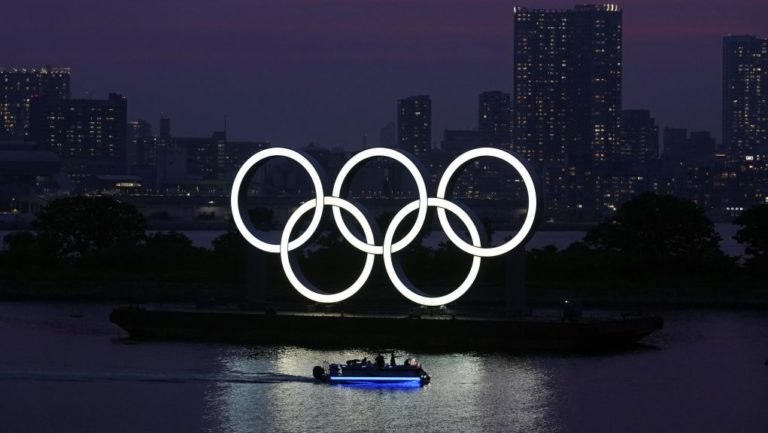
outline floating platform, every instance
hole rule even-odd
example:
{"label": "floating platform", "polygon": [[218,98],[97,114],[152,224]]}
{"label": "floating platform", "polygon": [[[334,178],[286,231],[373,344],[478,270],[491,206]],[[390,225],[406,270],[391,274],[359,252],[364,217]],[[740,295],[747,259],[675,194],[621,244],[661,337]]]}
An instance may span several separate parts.
{"label": "floating platform", "polygon": [[565,320],[556,316],[529,316],[505,318],[436,315],[432,316],[289,312],[128,307],[113,309],[109,319],[135,339],[196,340],[268,345],[293,345],[323,348],[394,348],[415,350],[420,352],[441,351],[594,351],[622,349],[636,345],[640,339],[663,327],[663,319],[657,315],[642,315],[586,316],[576,320]]}

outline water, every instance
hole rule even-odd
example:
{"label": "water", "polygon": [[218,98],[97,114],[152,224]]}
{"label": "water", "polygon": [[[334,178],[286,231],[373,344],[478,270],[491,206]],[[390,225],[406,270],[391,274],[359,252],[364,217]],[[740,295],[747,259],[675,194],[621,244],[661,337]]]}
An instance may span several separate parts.
{"label": "water", "polygon": [[273,348],[201,343],[167,342],[141,342],[127,345],[122,331],[108,323],[109,305],[0,303],[0,432],[134,432],[165,431],[202,432],[351,432],[355,431],[463,432],[767,432],[768,420],[768,316],[760,312],[722,311],[667,312],[665,329],[645,339],[646,348],[625,353],[596,356],[433,354],[416,354],[434,379],[427,387],[333,386],[313,383],[309,378],[313,366],[325,360],[336,361],[362,356],[358,351],[336,352],[287,347]]}

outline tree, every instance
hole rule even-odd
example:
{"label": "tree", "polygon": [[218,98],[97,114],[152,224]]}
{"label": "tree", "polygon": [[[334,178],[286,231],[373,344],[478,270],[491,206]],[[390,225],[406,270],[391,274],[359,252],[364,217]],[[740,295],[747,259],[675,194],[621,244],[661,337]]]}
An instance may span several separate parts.
{"label": "tree", "polygon": [[212,254],[215,264],[216,271],[220,274],[231,280],[242,280],[246,279],[249,253],[250,248],[252,248],[235,227],[233,222],[228,231],[212,240],[213,254]]}
{"label": "tree", "polygon": [[746,254],[752,256],[747,259],[745,264],[747,268],[762,275],[768,273],[768,204],[763,204],[752,208],[746,211],[734,220],[735,224],[741,226],[733,238],[745,247]]}
{"label": "tree", "polygon": [[63,258],[81,258],[107,252],[117,252],[131,250],[145,239],[146,221],[134,206],[121,202],[110,197],[97,197],[77,196],[54,200],[39,212],[33,226],[38,234],[38,238],[43,244],[52,246],[57,256]]}
{"label": "tree", "polygon": [[168,232],[160,232],[149,235],[146,239],[142,251],[145,262],[145,267],[150,270],[175,273],[181,272],[196,273],[212,268],[212,264],[206,261],[209,252],[203,248],[194,246],[192,242],[186,235],[173,231]]}
{"label": "tree", "polygon": [[588,232],[584,240],[585,246],[604,255],[609,262],[639,275],[657,272],[671,274],[684,274],[707,270],[712,271],[732,261],[723,254],[719,247],[720,237],[713,224],[706,216],[704,210],[691,201],[678,197],[646,193],[638,196],[620,207],[613,217]]}
{"label": "tree", "polygon": [[17,269],[32,266],[50,266],[54,264],[56,260],[55,254],[53,248],[43,244],[33,232],[27,231],[20,231],[7,234],[3,240],[6,249],[1,254],[6,259],[10,265]]}
{"label": "tree", "polygon": [[36,243],[37,239],[34,233],[27,231],[19,231],[7,234],[3,239],[3,243],[6,249],[9,253],[21,255],[29,255]]}
{"label": "tree", "polygon": [[734,220],[734,223],[741,227],[735,235],[734,239],[741,244],[745,245],[745,250],[746,254],[754,256],[764,256],[768,254],[768,204],[762,204],[754,207],[746,211]]}

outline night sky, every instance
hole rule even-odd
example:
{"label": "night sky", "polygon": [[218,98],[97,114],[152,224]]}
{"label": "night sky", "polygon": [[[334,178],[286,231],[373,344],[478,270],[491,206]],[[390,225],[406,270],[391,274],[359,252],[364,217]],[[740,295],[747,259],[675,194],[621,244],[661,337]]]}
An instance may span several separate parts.
{"label": "night sky", "polygon": [[[486,90],[512,91],[513,39],[512,6],[571,8],[575,0],[519,3],[507,0],[80,0],[18,0],[4,3],[2,13],[0,67],[70,66],[73,74],[73,97],[104,97],[113,90],[129,97],[129,119],[144,118],[155,124],[162,113],[173,120],[174,135],[205,135],[223,127],[225,114],[231,139],[268,139],[280,145],[296,146],[311,141],[326,145],[357,146],[365,133],[371,144],[378,144],[378,129],[396,116],[396,98],[425,93],[433,96],[433,141],[438,144],[444,130],[476,127],[477,94]],[[725,34],[755,34],[768,37],[768,0],[636,0],[619,3],[624,12],[624,108],[650,108],[659,125],[711,130],[720,137],[721,39]]]}

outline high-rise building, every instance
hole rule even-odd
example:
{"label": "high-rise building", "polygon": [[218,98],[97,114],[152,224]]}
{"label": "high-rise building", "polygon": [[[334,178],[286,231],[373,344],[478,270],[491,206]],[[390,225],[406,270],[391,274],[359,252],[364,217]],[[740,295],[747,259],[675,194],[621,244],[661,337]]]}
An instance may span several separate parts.
{"label": "high-rise building", "polygon": [[479,94],[478,125],[478,129],[482,146],[488,146],[509,149],[511,148],[511,107],[510,94],[499,91],[489,91]]}
{"label": "high-rise building", "polygon": [[226,133],[223,131],[216,131],[209,137],[177,137],[173,139],[173,144],[175,148],[186,150],[187,162],[187,175],[190,180],[199,181],[223,181],[224,177],[224,164],[226,157],[225,147],[226,141]]}
{"label": "high-rise building", "polygon": [[514,49],[513,148],[531,162],[538,163],[542,169],[543,187],[548,191],[551,207],[570,208],[593,207],[595,196],[593,174],[612,162],[620,147],[620,122],[622,87],[622,12],[616,4],[600,5],[581,5],[569,10],[515,8]]}
{"label": "high-rise building", "polygon": [[270,141],[228,141],[225,143],[224,156],[224,171],[229,183],[229,179],[233,180],[236,173],[245,162],[249,158],[259,151],[271,147]]}
{"label": "high-rise building", "polygon": [[713,161],[718,149],[717,143],[715,139],[709,131],[691,131],[689,138],[685,156],[687,161],[689,161],[693,164],[700,165],[705,163],[709,164]]}
{"label": "high-rise building", "polygon": [[665,160],[681,162],[685,159],[685,155],[688,144],[688,132],[686,128],[666,127],[663,130],[663,157]]}
{"label": "high-rise building", "polygon": [[630,110],[624,110],[622,113],[621,144],[618,159],[636,166],[646,166],[659,158],[659,129],[649,110],[634,109]]}
{"label": "high-rise building", "polygon": [[54,150],[62,159],[63,171],[77,180],[89,175],[114,174],[122,174],[126,173],[127,101],[124,96],[111,92],[107,99],[100,100],[90,99],[75,99],[53,100],[45,98],[37,98],[32,101],[30,112],[30,137],[41,146]]}
{"label": "high-rise building", "polygon": [[0,212],[10,212],[35,213],[46,204],[46,193],[57,192],[61,187],[55,180],[60,171],[60,160],[56,154],[49,150],[40,148],[36,144],[29,141],[15,140],[0,140]]}
{"label": "high-rise building", "polygon": [[126,151],[129,169],[135,166],[142,166],[153,165],[155,160],[154,147],[154,138],[152,132],[152,125],[145,120],[139,119],[128,123],[127,151]]}
{"label": "high-rise building", "polygon": [[443,140],[441,144],[441,148],[447,155],[452,156],[480,146],[481,144],[481,133],[477,130],[445,130]]}
{"label": "high-rise building", "polygon": [[30,110],[33,99],[48,98],[53,101],[64,100],[70,98],[70,68],[57,68],[45,67],[38,69],[0,69],[0,139],[5,138],[25,139],[30,138]]}
{"label": "high-rise building", "polygon": [[427,95],[419,95],[398,100],[398,147],[417,156],[427,155],[431,149],[431,130],[432,126],[431,111],[431,98]]}
{"label": "high-rise building", "polygon": [[761,39],[754,36],[726,36],[723,41],[723,144],[728,151],[731,157],[743,162],[748,157],[754,157],[758,147],[768,144],[768,39]]}
{"label": "high-rise building", "polygon": [[169,118],[161,117],[159,121],[159,138],[164,139],[169,139],[172,137],[171,130],[171,121]]}
{"label": "high-rise building", "polygon": [[157,163],[158,159],[157,142],[157,138],[153,136],[152,125],[145,120],[140,119],[128,122],[127,133],[127,148],[126,152],[127,158],[128,174],[135,177],[140,184],[140,187],[147,191],[151,191],[156,187],[157,181]]}

